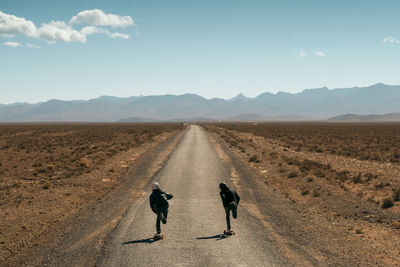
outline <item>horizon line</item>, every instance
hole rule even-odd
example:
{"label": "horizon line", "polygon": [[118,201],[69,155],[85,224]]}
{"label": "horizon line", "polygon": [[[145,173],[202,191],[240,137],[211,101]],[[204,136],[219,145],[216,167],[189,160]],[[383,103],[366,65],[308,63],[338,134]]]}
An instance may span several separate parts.
{"label": "horizon line", "polygon": [[137,96],[133,95],[124,97],[125,96],[102,95],[95,97],[84,99],[64,99],[52,98],[36,102],[30,102],[26,101],[20,102],[0,103],[0,105],[9,105],[28,104],[32,105],[37,104],[48,103],[46,102],[57,100],[55,101],[70,102],[87,101],[99,99],[103,97],[107,97],[125,99],[134,97],[138,98],[145,97],[173,96],[195,95],[203,98],[207,100],[217,99],[226,100],[226,101],[234,98],[240,95],[242,95],[247,98],[251,99],[255,99],[260,96],[264,94],[278,95],[279,94],[291,94],[293,95],[301,93],[305,91],[310,90],[326,89],[330,91],[346,89],[363,88],[367,88],[379,85],[394,86],[400,86],[400,85],[387,84],[380,82],[367,86],[358,86],[338,88],[329,88],[325,86],[317,88],[306,88],[294,93],[293,92],[279,91],[275,93],[270,92],[266,91],[254,97],[247,97],[243,92],[239,93],[233,97],[227,98],[214,97],[208,98],[196,93],[171,94],[147,95],[141,95]]}

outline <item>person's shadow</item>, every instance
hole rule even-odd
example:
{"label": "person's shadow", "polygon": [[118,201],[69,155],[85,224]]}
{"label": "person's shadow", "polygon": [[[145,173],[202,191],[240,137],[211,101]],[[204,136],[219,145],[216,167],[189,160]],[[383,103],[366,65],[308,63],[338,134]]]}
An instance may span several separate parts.
{"label": "person's shadow", "polygon": [[150,244],[154,242],[156,242],[162,239],[147,238],[145,239],[141,239],[130,241],[124,242],[121,244],[125,245],[130,244],[145,243]]}
{"label": "person's shadow", "polygon": [[226,238],[228,237],[223,234],[218,234],[216,235],[211,236],[199,237],[195,238],[198,240],[205,240],[210,239],[221,240]]}

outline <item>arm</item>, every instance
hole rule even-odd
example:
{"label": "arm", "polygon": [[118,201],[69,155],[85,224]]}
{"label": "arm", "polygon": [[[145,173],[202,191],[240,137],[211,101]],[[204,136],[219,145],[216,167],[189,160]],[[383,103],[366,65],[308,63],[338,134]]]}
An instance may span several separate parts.
{"label": "arm", "polygon": [[151,195],[150,198],[150,206],[153,212],[156,213],[155,206],[155,201],[153,195]]}
{"label": "arm", "polygon": [[236,191],[234,191],[235,196],[237,204],[238,206],[240,199],[240,198]]}
{"label": "arm", "polygon": [[163,190],[162,193],[163,194],[165,195],[167,200],[169,200],[173,198],[173,195],[165,192]]}
{"label": "arm", "polygon": [[223,206],[226,207],[226,203],[224,202],[226,202],[225,195],[221,192],[220,191],[220,195],[222,202]]}

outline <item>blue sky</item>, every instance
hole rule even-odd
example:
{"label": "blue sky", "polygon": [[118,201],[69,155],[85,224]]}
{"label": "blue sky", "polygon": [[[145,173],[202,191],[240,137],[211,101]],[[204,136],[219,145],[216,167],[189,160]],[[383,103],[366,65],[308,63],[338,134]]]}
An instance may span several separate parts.
{"label": "blue sky", "polygon": [[199,1],[62,1],[0,0],[0,103],[35,102],[56,98],[66,100],[95,98],[102,95],[122,96],[195,93],[208,98],[216,97],[229,98],[241,92],[247,96],[254,97],[263,92],[298,92],[306,88],[316,88],[320,87],[339,88],[371,85],[375,83],[400,84],[400,1],[347,0],[325,1],[284,1],[205,0]]}

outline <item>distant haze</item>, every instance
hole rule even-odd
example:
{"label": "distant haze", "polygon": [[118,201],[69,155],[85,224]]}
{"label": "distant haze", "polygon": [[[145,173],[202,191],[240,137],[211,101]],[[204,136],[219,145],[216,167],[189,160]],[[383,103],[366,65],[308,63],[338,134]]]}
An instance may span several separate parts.
{"label": "distant haze", "polygon": [[[254,98],[249,98],[241,94],[231,99],[221,99],[217,98],[207,99],[194,94],[129,97],[125,98],[106,96],[85,101],[80,100],[72,101],[52,100],[36,104],[20,103],[4,105],[0,105],[0,122],[48,122],[53,121],[106,122],[123,121],[127,122],[160,121],[184,121],[219,120],[242,121],[271,121],[324,120],[345,114],[353,114],[362,115],[400,113],[400,86],[394,86],[382,84],[376,84],[371,86],[329,90],[328,88],[308,89],[296,94],[281,92],[276,94],[264,93]],[[336,117],[334,120],[358,120],[355,116]],[[388,117],[391,122],[397,120],[398,116],[393,114]],[[372,120],[379,120],[380,117],[372,116]],[[363,117],[359,120],[368,121],[368,117]]]}

